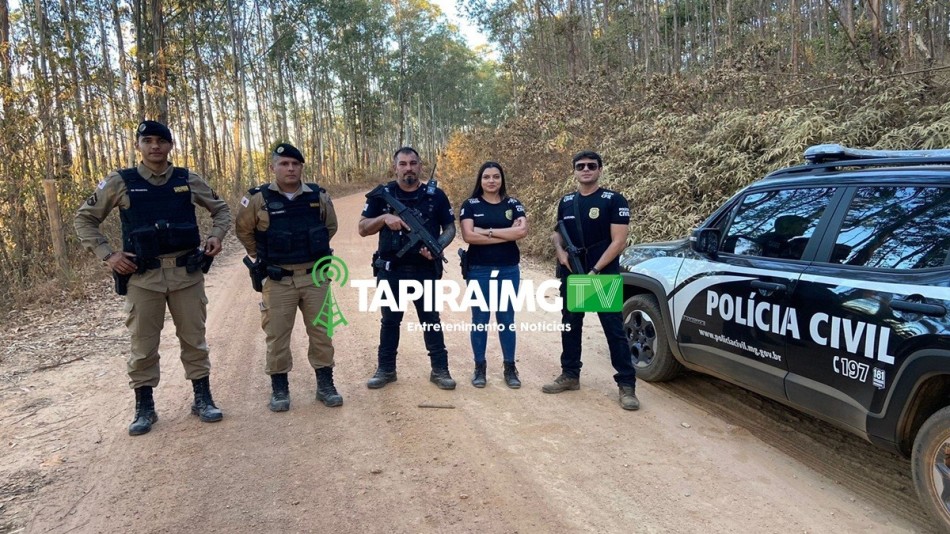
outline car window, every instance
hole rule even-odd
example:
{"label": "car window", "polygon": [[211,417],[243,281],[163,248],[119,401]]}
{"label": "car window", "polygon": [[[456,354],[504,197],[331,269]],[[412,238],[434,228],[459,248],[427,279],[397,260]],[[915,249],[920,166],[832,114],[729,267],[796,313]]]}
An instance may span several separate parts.
{"label": "car window", "polygon": [[834,188],[802,188],[785,190],[748,193],[741,201],[723,239],[722,252],[744,255],[788,259],[800,259],[835,190]]}
{"label": "car window", "polygon": [[842,225],[830,262],[874,268],[903,269],[919,269],[943,266],[950,251],[950,189],[937,187],[865,187],[857,190]]}

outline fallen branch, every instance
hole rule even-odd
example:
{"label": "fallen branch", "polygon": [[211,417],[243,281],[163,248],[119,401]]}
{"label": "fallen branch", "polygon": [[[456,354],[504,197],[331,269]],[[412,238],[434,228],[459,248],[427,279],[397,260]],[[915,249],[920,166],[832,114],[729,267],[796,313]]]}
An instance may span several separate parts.
{"label": "fallen branch", "polygon": [[78,361],[82,360],[85,361],[85,356],[80,356],[69,360],[61,361],[55,363],[42,366],[35,368],[34,371],[40,371],[52,369],[57,367]]}
{"label": "fallen branch", "polygon": [[422,403],[417,406],[420,408],[444,409],[454,409],[455,407],[454,405],[434,404]]}

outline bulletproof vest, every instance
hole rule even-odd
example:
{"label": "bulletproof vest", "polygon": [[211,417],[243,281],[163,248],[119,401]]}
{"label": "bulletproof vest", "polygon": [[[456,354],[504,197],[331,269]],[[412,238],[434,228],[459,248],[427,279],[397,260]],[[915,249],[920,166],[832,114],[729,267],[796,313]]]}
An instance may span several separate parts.
{"label": "bulletproof vest", "polygon": [[321,188],[315,184],[307,184],[312,191],[302,193],[292,200],[265,185],[249,190],[249,196],[259,192],[264,196],[264,208],[269,215],[270,224],[266,231],[255,230],[257,254],[266,262],[276,265],[311,263],[331,254],[328,228],[321,218],[320,199]]}
{"label": "bulletproof vest", "polygon": [[[424,186],[411,193],[407,193],[401,190],[396,181],[392,181],[385,186],[391,194],[408,208],[417,210],[420,214],[426,228],[433,236],[437,237],[442,233],[435,213],[436,205],[435,194],[428,194]],[[394,231],[384,224],[379,233],[379,246],[378,250],[382,258],[388,260],[396,259],[396,253],[410,240],[405,231]],[[392,207],[386,204],[387,213],[393,213]]]}
{"label": "bulletproof vest", "polygon": [[197,223],[195,209],[188,180],[189,173],[188,169],[175,167],[166,183],[160,186],[154,185],[142,177],[135,168],[121,169],[119,173],[125,184],[130,203],[129,208],[120,210],[124,251],[133,253],[142,260],[152,259],[160,255],[196,248],[200,243],[200,235]]}

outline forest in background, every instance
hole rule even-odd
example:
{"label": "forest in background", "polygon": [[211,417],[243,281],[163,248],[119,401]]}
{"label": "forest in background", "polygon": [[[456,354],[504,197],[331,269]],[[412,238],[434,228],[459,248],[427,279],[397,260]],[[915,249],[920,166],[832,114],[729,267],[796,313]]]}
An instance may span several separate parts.
{"label": "forest in background", "polygon": [[470,193],[479,163],[490,158],[504,164],[512,192],[524,201],[537,230],[524,242],[527,252],[544,255],[556,198],[571,188],[570,154],[585,147],[601,151],[608,166],[603,183],[626,194],[632,207],[631,241],[682,236],[724,198],[769,170],[800,161],[804,146],[825,141],[880,148],[947,148],[950,134],[947,57],[950,40],[950,4],[927,0],[458,0],[458,9],[485,32],[497,53],[469,49],[437,7],[424,0],[201,0],[189,3],[165,0],[35,0],[29,3],[0,0],[0,267],[6,304],[36,300],[36,287],[54,283],[68,288],[91,257],[81,252],[71,226],[72,213],[108,171],[133,163],[133,128],[142,117],[167,121],[177,136],[175,163],[196,169],[229,199],[266,178],[266,154],[274,143],[287,140],[305,149],[310,176],[332,190],[377,181],[385,172],[394,146],[414,144],[428,162],[438,161],[438,175],[456,205]]}

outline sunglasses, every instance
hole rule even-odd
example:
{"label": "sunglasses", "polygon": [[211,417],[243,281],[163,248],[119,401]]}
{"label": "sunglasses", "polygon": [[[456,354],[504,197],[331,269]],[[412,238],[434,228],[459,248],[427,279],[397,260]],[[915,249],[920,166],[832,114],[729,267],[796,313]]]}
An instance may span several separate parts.
{"label": "sunglasses", "polygon": [[588,162],[584,163],[576,163],[573,168],[577,171],[582,171],[586,168],[590,170],[594,171],[599,169],[599,164],[596,162]]}

